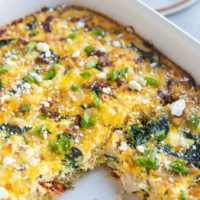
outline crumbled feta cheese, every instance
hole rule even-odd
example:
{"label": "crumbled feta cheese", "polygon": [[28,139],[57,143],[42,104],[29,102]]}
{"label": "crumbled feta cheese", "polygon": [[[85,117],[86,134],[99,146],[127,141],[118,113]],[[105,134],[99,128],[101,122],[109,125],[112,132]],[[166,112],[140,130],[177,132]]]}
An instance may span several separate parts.
{"label": "crumbled feta cheese", "polygon": [[38,157],[34,157],[36,158],[32,158],[30,163],[32,166],[36,166],[40,161],[40,158]]}
{"label": "crumbled feta cheese", "polygon": [[78,130],[80,127],[77,125],[75,125],[74,128]]}
{"label": "crumbled feta cheese", "polygon": [[113,41],[113,46],[118,47],[122,46],[120,45],[122,44],[118,41]]}
{"label": "crumbled feta cheese", "polygon": [[99,51],[104,52],[106,52],[107,51],[105,47],[101,47],[100,46]]}
{"label": "crumbled feta cheese", "polygon": [[11,157],[6,156],[3,161],[3,166],[6,166],[11,165],[17,161]]}
{"label": "crumbled feta cheese", "polygon": [[141,145],[140,145],[136,147],[137,151],[141,152],[139,153],[144,153],[145,149],[145,147]]}
{"label": "crumbled feta cheese", "polygon": [[7,190],[3,187],[0,187],[0,199],[5,199],[9,198],[9,194]]}
{"label": "crumbled feta cheese", "polygon": [[85,22],[81,21],[78,21],[76,25],[76,28],[79,29],[83,28],[85,26]]}
{"label": "crumbled feta cheese", "polygon": [[45,57],[48,58],[51,56],[51,52],[50,51],[46,51],[45,53]]}
{"label": "crumbled feta cheese", "polygon": [[50,103],[46,101],[45,101],[41,103],[44,107],[50,107]]}
{"label": "crumbled feta cheese", "polygon": [[157,65],[157,63],[155,62],[151,63],[150,66],[151,68],[155,68]]}
{"label": "crumbled feta cheese", "polygon": [[85,63],[84,61],[80,61],[79,64],[80,67],[82,67],[86,64]]}
{"label": "crumbled feta cheese", "polygon": [[118,34],[117,36],[118,38],[122,38],[123,36],[122,32],[121,34]]}
{"label": "crumbled feta cheese", "polygon": [[104,87],[102,90],[102,92],[106,94],[110,94],[111,92],[111,88],[109,87]]}
{"label": "crumbled feta cheese", "polygon": [[31,87],[29,83],[25,82],[23,85],[25,89],[30,89]]}
{"label": "crumbled feta cheese", "polygon": [[38,44],[37,42],[36,49],[43,52],[48,52],[50,48],[48,44],[44,42],[39,42]]}
{"label": "crumbled feta cheese", "polygon": [[139,188],[144,190],[148,191],[148,189],[149,189],[147,184],[145,183],[139,183],[138,186]]}
{"label": "crumbled feta cheese", "polygon": [[80,53],[80,52],[81,51],[77,50],[73,52],[75,53],[72,54],[72,58],[76,58],[79,57]]}
{"label": "crumbled feta cheese", "polygon": [[147,85],[146,84],[146,81],[143,77],[139,76],[136,76],[135,78],[138,83],[143,86]]}
{"label": "crumbled feta cheese", "polygon": [[34,72],[31,72],[30,75],[35,78],[37,82],[41,82],[42,81],[42,77],[38,74]]}
{"label": "crumbled feta cheese", "polygon": [[165,168],[168,170],[169,167],[168,167],[170,163],[170,161],[165,159],[163,160]]}
{"label": "crumbled feta cheese", "polygon": [[103,72],[100,73],[95,76],[100,79],[106,79],[106,74]]}
{"label": "crumbled feta cheese", "polygon": [[71,42],[73,42],[71,38],[67,38],[67,42],[71,44],[73,43]]}
{"label": "crumbled feta cheese", "polygon": [[179,117],[180,116],[181,116],[186,106],[186,104],[185,100],[181,99],[180,99],[176,101],[171,104],[171,114]]}
{"label": "crumbled feta cheese", "polygon": [[122,142],[120,148],[119,146],[119,150],[124,151],[126,151],[128,148],[128,146],[126,142]]}
{"label": "crumbled feta cheese", "polygon": [[141,86],[138,82],[134,81],[130,81],[128,84],[128,87],[133,90],[141,91],[142,87]]}

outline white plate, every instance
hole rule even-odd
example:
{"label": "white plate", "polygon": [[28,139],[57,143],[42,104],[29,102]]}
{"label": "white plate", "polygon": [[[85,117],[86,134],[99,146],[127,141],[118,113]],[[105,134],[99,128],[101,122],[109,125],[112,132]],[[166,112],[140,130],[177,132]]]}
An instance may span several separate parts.
{"label": "white plate", "polygon": [[141,0],[143,1],[147,4],[155,9],[159,12],[165,15],[169,15],[180,11],[186,8],[187,8],[197,1],[198,0]]}
{"label": "white plate", "polygon": [[[132,25],[135,29],[142,37],[151,42],[162,52],[193,75],[193,76],[200,85],[200,58],[199,54],[200,50],[200,45],[197,41],[154,11],[146,6],[141,2],[136,0],[62,0],[14,0],[10,1],[6,0],[0,0],[0,25],[5,24],[24,15],[37,10],[44,6],[54,6],[63,3],[74,4],[88,7],[89,8],[94,9],[108,16],[125,25]],[[121,186],[113,179],[107,177],[108,173],[102,168],[88,174],[78,182],[74,191],[67,191],[59,200],[94,200],[95,198],[99,200],[117,200],[118,194],[121,190]],[[129,197],[123,197],[123,200],[131,200],[136,199]]]}

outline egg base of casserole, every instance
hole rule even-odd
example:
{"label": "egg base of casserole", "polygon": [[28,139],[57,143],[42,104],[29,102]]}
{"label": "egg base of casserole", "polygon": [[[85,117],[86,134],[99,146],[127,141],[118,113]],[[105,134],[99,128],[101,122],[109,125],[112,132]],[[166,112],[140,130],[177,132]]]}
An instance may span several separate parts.
{"label": "egg base of casserole", "polygon": [[99,14],[84,8],[60,6],[54,9],[46,9],[18,20],[0,29],[0,199],[20,200],[27,199],[53,199],[67,190],[72,188],[74,183],[84,174],[98,165],[106,164],[121,181],[126,191],[130,193],[137,192],[141,199],[156,200],[174,199],[182,200],[189,199],[196,200],[200,199],[200,129],[199,88],[188,74],[161,54],[145,41],[135,34],[134,30],[130,27],[124,27],[109,19]]}

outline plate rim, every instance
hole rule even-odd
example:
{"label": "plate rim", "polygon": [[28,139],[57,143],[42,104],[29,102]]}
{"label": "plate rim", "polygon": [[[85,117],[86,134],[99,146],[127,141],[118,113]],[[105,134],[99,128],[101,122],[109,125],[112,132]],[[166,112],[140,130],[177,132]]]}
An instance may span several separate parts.
{"label": "plate rim", "polygon": [[198,1],[196,0],[179,0],[179,2],[173,3],[168,5],[168,6],[157,8],[156,11],[164,15],[170,15],[178,12],[186,8],[187,8],[196,2]]}

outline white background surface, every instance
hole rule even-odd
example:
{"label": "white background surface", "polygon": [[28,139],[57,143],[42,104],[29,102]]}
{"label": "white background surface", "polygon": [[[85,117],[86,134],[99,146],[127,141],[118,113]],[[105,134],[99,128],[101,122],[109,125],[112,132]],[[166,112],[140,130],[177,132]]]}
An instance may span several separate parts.
{"label": "white background surface", "polygon": [[[187,32],[197,39],[200,40],[200,0],[197,0],[197,2],[188,8],[181,11],[175,14],[173,14],[167,17],[170,20]],[[161,5],[168,5],[169,1],[171,3],[176,2],[176,0],[172,0],[168,1],[164,4],[164,1],[154,0],[156,1],[150,1],[153,2],[148,4],[151,5],[154,7],[158,7]],[[145,2],[147,2],[147,0],[142,0]]]}
{"label": "white background surface", "polygon": [[182,28],[193,36],[199,40],[200,40],[200,0],[198,0],[197,3],[196,3],[190,7],[176,14],[169,16],[168,17],[168,18]]}

